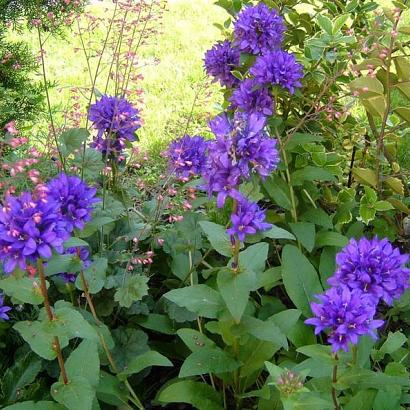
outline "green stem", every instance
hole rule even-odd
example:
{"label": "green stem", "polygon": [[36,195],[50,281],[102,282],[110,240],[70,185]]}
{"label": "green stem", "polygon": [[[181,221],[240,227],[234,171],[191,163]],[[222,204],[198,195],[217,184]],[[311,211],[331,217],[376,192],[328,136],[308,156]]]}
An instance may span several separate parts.
{"label": "green stem", "polygon": [[[340,406],[338,402],[336,389],[335,386],[334,386],[337,381],[337,372],[338,368],[337,361],[336,363],[333,367],[332,376],[332,389],[331,394],[332,392],[332,398],[334,405],[334,409],[336,410],[340,410]],[[335,353],[335,359],[338,360],[338,357]]]}

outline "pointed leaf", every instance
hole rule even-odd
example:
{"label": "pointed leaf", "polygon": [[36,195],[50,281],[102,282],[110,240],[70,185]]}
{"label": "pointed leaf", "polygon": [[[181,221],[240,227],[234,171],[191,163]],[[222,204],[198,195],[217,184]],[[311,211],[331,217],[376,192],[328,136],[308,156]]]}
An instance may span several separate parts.
{"label": "pointed leaf", "polygon": [[95,391],[86,379],[81,377],[70,378],[69,384],[65,384],[61,382],[54,383],[51,387],[51,395],[57,402],[66,406],[68,410],[90,410],[95,396]]}
{"label": "pointed leaf", "polygon": [[224,256],[228,256],[228,257],[232,255],[232,245],[229,236],[226,232],[226,228],[220,225],[207,221],[200,221],[199,223],[201,227],[208,239],[214,249],[219,253]]}
{"label": "pointed leaf", "polygon": [[120,374],[121,376],[133,374],[138,373],[148,367],[153,366],[161,366],[172,367],[173,365],[171,361],[167,358],[161,354],[155,351],[150,350],[138,356],[129,363]]}

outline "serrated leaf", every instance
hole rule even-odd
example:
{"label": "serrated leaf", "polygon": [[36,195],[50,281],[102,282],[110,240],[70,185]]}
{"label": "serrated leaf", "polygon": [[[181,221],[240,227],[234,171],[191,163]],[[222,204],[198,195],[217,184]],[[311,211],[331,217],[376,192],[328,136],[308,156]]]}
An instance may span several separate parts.
{"label": "serrated leaf", "polygon": [[[106,258],[98,258],[93,260],[92,264],[86,269],[82,272],[87,283],[89,293],[94,294],[98,293],[104,286],[106,277],[106,273],[108,266],[108,262]],[[80,276],[77,276],[75,284],[78,290],[84,290],[82,281]]]}
{"label": "serrated leaf", "polygon": [[180,306],[184,307],[190,311],[196,313],[200,316],[211,318],[217,318],[219,313],[224,308],[222,299],[219,293],[213,289],[203,284],[199,284],[183,288],[171,290],[163,296]]}
{"label": "serrated leaf", "polygon": [[171,361],[167,358],[159,353],[155,351],[150,350],[150,351],[145,352],[133,359],[124,369],[120,374],[120,376],[123,376],[138,373],[148,367],[155,366],[159,366],[172,367],[173,365]]}
{"label": "serrated leaf", "polygon": [[359,213],[361,218],[366,225],[373,220],[374,220],[376,213],[376,209],[371,205],[365,204],[361,204],[359,209]]}
{"label": "serrated leaf", "polygon": [[254,272],[250,270],[239,271],[237,273],[230,269],[222,269],[218,272],[217,279],[218,288],[223,299],[224,300],[229,311],[237,323],[239,323],[248,302],[250,292],[255,289],[256,281],[256,276]]}
{"label": "serrated leaf", "polygon": [[239,368],[240,364],[222,350],[218,348],[213,348],[205,347],[192,353],[185,359],[185,360],[181,367],[180,372],[178,377],[182,378],[210,373],[223,373],[230,372]]}
{"label": "serrated leaf", "polygon": [[404,194],[404,187],[403,183],[399,178],[391,177],[387,177],[384,181],[393,191],[403,196]]}
{"label": "serrated leaf", "polygon": [[301,310],[303,314],[307,317],[311,316],[310,302],[314,299],[314,295],[321,293],[323,290],[321,286],[317,272],[310,262],[301,252],[298,248],[292,245],[286,245],[282,252],[282,277],[285,288],[290,298],[297,308]]}
{"label": "serrated leaf", "polygon": [[89,137],[89,133],[87,129],[81,128],[73,128],[63,132],[59,137],[60,141],[60,148],[64,155],[66,156],[81,148],[83,144]]}
{"label": "serrated leaf", "polygon": [[375,171],[370,169],[362,168],[353,168],[352,170],[353,174],[358,182],[371,186],[376,187],[377,185],[377,177]]}
{"label": "serrated leaf", "polygon": [[68,410],[90,410],[95,396],[95,391],[86,379],[82,377],[75,377],[70,379],[69,383],[65,384],[61,382],[54,383],[51,387],[51,394],[54,399],[61,404],[67,407]]}
{"label": "serrated leaf", "polygon": [[28,303],[34,305],[38,305],[42,303],[44,299],[41,292],[38,282],[37,278],[22,277],[17,274],[15,275],[10,275],[4,279],[0,280],[0,288],[9,296],[11,296],[17,299],[22,303]]}
{"label": "serrated leaf", "polygon": [[148,284],[149,278],[143,275],[139,275],[128,276],[125,281],[124,285],[117,289],[114,295],[114,300],[118,302],[120,306],[130,308],[133,303],[140,300],[148,294]]}
{"label": "serrated leaf", "polygon": [[380,200],[382,201],[377,201],[374,205],[375,209],[380,212],[394,209],[394,207],[388,201]]}
{"label": "serrated leaf", "polygon": [[214,249],[219,253],[224,256],[228,256],[228,257],[232,255],[232,245],[229,236],[226,232],[226,228],[220,225],[207,221],[200,221],[199,223],[201,227],[208,239]]}

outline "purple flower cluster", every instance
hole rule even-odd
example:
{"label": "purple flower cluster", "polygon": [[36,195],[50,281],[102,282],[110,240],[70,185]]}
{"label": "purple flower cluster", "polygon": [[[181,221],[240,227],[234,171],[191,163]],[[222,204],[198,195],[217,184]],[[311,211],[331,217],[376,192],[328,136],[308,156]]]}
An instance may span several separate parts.
{"label": "purple flower cluster", "polygon": [[47,184],[49,198],[53,199],[60,204],[61,213],[66,224],[66,230],[71,233],[74,229],[83,229],[85,222],[90,221],[93,208],[95,203],[100,201],[100,199],[95,197],[96,193],[96,188],[90,187],[77,176],[69,176],[63,173],[62,173]]}
{"label": "purple flower cluster", "polygon": [[91,105],[88,116],[94,127],[98,132],[90,146],[100,151],[103,155],[117,157],[121,155],[125,147],[127,140],[131,142],[136,140],[135,133],[140,127],[140,122],[139,111],[130,104],[126,99],[103,95],[95,104]]}
{"label": "purple flower cluster", "polygon": [[369,297],[363,297],[363,293],[357,289],[352,290],[345,286],[339,286],[337,287],[332,287],[323,294],[318,296],[320,303],[311,302],[311,307],[315,317],[305,321],[305,323],[315,326],[315,335],[326,329],[330,329],[328,340],[331,344],[334,352],[342,349],[348,351],[349,343],[358,344],[359,336],[367,334],[376,339],[374,330],[383,325],[383,320],[375,320],[376,306]]}
{"label": "purple flower cluster", "polygon": [[267,116],[272,115],[274,110],[274,103],[267,87],[259,85],[254,79],[246,79],[240,83],[239,87],[235,89],[230,100],[232,104],[232,108],[238,108],[243,111],[249,113],[257,112]]}
{"label": "purple flower cluster", "polygon": [[11,310],[11,307],[7,306],[4,305],[4,295],[0,294],[0,318],[4,320],[9,320],[9,317],[7,313],[8,312]]}
{"label": "purple flower cluster", "polygon": [[210,143],[207,167],[203,175],[206,182],[205,186],[209,195],[217,192],[217,207],[222,207],[226,198],[230,196],[236,199],[236,194],[238,187],[242,181],[250,178],[252,172],[257,173],[263,178],[276,169],[280,159],[276,146],[276,141],[268,136],[263,129],[265,125],[265,117],[254,113],[249,115],[241,112],[237,112],[232,120],[225,113],[216,117],[210,122],[210,127],[216,137],[215,141]]}
{"label": "purple flower cluster", "polygon": [[6,197],[0,212],[0,258],[3,262],[4,272],[8,274],[12,272],[17,268],[26,269],[28,263],[34,263],[39,259],[48,259],[52,256],[52,252],[63,253],[63,242],[69,238],[74,228],[82,229],[86,221],[90,220],[93,204],[98,201],[95,197],[96,190],[89,187],[77,177],[71,177],[61,174],[50,182],[45,188],[46,195],[38,195],[25,192],[16,197],[11,195]]}
{"label": "purple flower cluster", "polygon": [[231,216],[232,227],[226,231],[229,235],[238,237],[240,241],[244,241],[247,234],[254,234],[259,231],[263,231],[271,228],[273,226],[265,222],[265,212],[259,207],[257,203],[252,202],[240,194],[236,197],[237,201],[236,211]]}
{"label": "purple flower cluster", "polygon": [[[83,268],[85,269],[90,266],[91,262],[88,258],[89,258],[89,252],[87,248],[86,247],[82,247],[78,248],[72,247],[74,248],[68,248],[65,253],[65,254],[74,255],[78,255],[79,259],[83,262]],[[74,283],[76,280],[77,275],[75,273],[69,272],[63,272],[59,274],[65,283]]]}
{"label": "purple flower cluster", "polygon": [[275,50],[280,48],[283,41],[284,33],[286,29],[283,18],[279,16],[276,10],[272,9],[262,3],[255,6],[249,6],[244,8],[237,17],[234,27],[235,44],[241,52],[252,54],[260,54]]}
{"label": "purple flower cluster", "polygon": [[166,155],[169,159],[171,171],[175,173],[179,177],[186,178],[201,175],[205,168],[207,158],[206,153],[207,153],[208,143],[200,136],[192,136],[186,135],[178,140],[172,142],[169,146]]}
{"label": "purple flower cluster", "polygon": [[379,302],[383,301],[390,306],[395,299],[399,299],[407,288],[409,288],[410,270],[405,266],[410,258],[408,254],[401,254],[399,249],[392,246],[387,239],[380,240],[376,237],[370,240],[364,237],[359,240],[351,239],[348,245],[336,256],[337,268],[335,274],[327,281],[333,286],[323,294],[318,296],[320,303],[312,303],[311,305],[315,318],[308,319],[305,323],[314,325],[316,334],[326,329],[330,329],[329,339],[334,351],[342,349],[347,351],[349,343],[357,344],[359,335],[368,334],[375,338],[374,330],[382,325],[383,321],[374,319]]}
{"label": "purple flower cluster", "polygon": [[239,50],[233,48],[231,42],[227,40],[216,43],[212,48],[206,52],[204,60],[206,73],[214,77],[215,81],[219,81],[222,86],[233,87],[240,81],[232,75],[231,71],[235,69],[239,64],[240,54]]}
{"label": "purple flower cluster", "polygon": [[292,95],[295,91],[295,88],[301,87],[302,85],[300,81],[303,76],[303,69],[301,64],[297,63],[294,55],[281,50],[273,51],[257,58],[255,63],[249,72],[254,76],[257,83],[261,85],[265,85],[269,84],[278,85],[288,90]]}

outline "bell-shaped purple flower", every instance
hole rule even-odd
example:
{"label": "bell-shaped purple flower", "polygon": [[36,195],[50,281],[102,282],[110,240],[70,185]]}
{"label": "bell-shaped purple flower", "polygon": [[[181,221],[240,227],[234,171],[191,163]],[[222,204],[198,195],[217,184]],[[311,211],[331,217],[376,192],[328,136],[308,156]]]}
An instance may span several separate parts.
{"label": "bell-shaped purple flower", "polygon": [[83,229],[85,222],[90,221],[93,208],[95,203],[100,201],[100,199],[95,197],[97,189],[89,186],[77,176],[69,176],[63,173],[62,173],[47,183],[48,196],[60,204],[60,211],[65,222],[67,231],[71,232],[75,229]]}
{"label": "bell-shaped purple flower", "polygon": [[359,342],[359,337],[366,334],[375,339],[377,338],[375,330],[384,324],[382,320],[375,320],[376,306],[373,300],[358,289],[352,290],[345,286],[330,287],[325,293],[317,296],[319,303],[312,302],[311,307],[315,317],[306,320],[304,323],[315,326],[315,335],[323,331],[329,330],[328,342],[332,345],[332,350],[335,352],[342,350],[348,351],[349,343],[355,345]]}
{"label": "bell-shaped purple flower", "polygon": [[270,229],[272,225],[265,222],[265,212],[257,205],[259,204],[250,201],[242,195],[240,194],[235,197],[237,203],[235,212],[231,216],[231,220],[232,226],[226,231],[229,235],[238,237],[240,241],[244,241],[246,236],[247,235],[254,234],[258,232]]}
{"label": "bell-shaped purple flower", "polygon": [[3,260],[5,273],[11,273],[17,266],[25,270],[27,262],[36,262],[38,258],[46,259],[51,258],[53,249],[59,253],[63,252],[63,242],[70,236],[69,232],[66,228],[66,223],[62,218],[60,211],[60,204],[52,198],[44,198],[40,199],[34,198],[31,194],[26,192],[17,197],[11,196],[6,197],[3,207],[0,210],[0,259]]}
{"label": "bell-shaped purple flower", "polygon": [[12,309],[11,307],[7,306],[4,305],[4,295],[2,294],[0,294],[0,318],[4,320],[9,320],[9,317],[7,313],[8,312]]}
{"label": "bell-shaped purple flower", "polygon": [[179,177],[184,177],[186,178],[201,175],[205,167],[207,158],[206,156],[208,144],[202,136],[192,136],[186,135],[178,140],[172,142],[169,146],[166,155],[169,159],[170,165],[170,171],[175,173]]}
{"label": "bell-shaped purple flower", "polygon": [[263,3],[253,6],[247,6],[238,14],[236,22],[234,24],[234,31],[235,45],[243,52],[256,55],[279,49],[283,41],[284,33],[286,29],[283,18],[278,14],[276,10],[270,8]]}
{"label": "bell-shaped purple flower", "polygon": [[410,258],[408,254],[402,254],[398,248],[393,247],[387,239],[380,240],[376,237],[370,240],[364,237],[358,240],[351,239],[349,243],[336,257],[337,269],[334,275],[328,280],[329,284],[336,286],[340,284],[347,286],[352,289],[357,289],[373,298],[376,304],[382,299],[386,304],[391,305],[395,299],[399,299],[406,289],[410,287],[409,281],[410,277],[410,269],[405,266]]}
{"label": "bell-shaped purple flower", "polygon": [[303,74],[303,66],[297,62],[294,55],[281,50],[277,50],[265,54],[265,55],[258,57],[250,72],[255,78],[256,82],[261,85],[278,85],[288,90],[292,95],[295,91],[295,88],[298,88],[302,86],[301,81]]}
{"label": "bell-shaped purple flower", "polygon": [[232,71],[239,65],[240,58],[240,54],[239,50],[233,47],[230,41],[226,40],[225,41],[216,43],[212,48],[205,53],[204,63],[206,72],[208,75],[214,77],[214,81],[219,81],[222,86],[232,87],[239,83],[238,79],[232,75]]}

